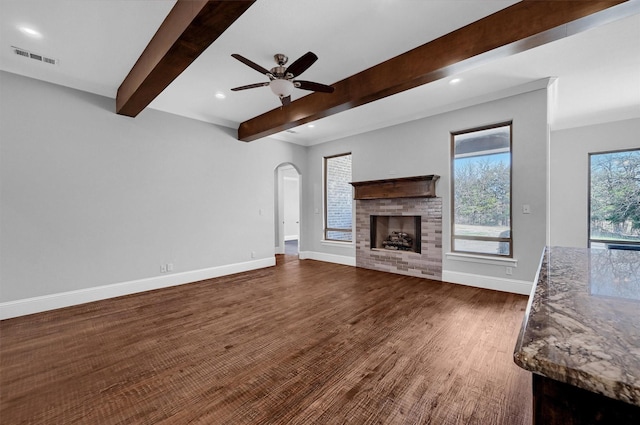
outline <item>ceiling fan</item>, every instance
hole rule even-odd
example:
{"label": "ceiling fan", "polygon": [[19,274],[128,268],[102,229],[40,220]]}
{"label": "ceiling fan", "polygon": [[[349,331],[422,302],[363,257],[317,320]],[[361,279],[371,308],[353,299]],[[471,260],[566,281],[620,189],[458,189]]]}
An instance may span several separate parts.
{"label": "ceiling fan", "polygon": [[274,57],[277,66],[268,70],[238,54],[232,54],[231,56],[257,71],[265,75],[269,78],[269,82],[258,83],[232,88],[231,91],[236,91],[260,87],[269,86],[274,94],[280,98],[283,107],[291,103],[291,95],[294,88],[325,93],[332,93],[335,89],[330,86],[310,81],[294,80],[294,78],[300,75],[310,67],[318,58],[313,52],[308,52],[285,68],[288,58],[285,54],[275,54]]}

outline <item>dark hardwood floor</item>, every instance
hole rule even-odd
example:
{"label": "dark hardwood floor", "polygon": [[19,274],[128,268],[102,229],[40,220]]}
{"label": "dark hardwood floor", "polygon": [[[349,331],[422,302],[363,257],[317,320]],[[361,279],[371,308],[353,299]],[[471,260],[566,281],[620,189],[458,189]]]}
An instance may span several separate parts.
{"label": "dark hardwood floor", "polygon": [[512,352],[527,302],[527,297],[307,260],[300,261],[280,256],[276,267],[2,321],[0,325],[0,424],[449,424],[531,424],[531,377],[512,362]]}

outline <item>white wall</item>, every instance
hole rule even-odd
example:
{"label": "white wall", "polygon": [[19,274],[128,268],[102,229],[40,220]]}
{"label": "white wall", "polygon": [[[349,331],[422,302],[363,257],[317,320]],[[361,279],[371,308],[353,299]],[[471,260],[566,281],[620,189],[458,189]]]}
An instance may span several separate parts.
{"label": "white wall", "polygon": [[634,119],[552,132],[550,168],[551,181],[550,196],[550,244],[556,246],[587,247],[588,237],[588,185],[589,153],[636,148],[640,148],[640,118]]}
{"label": "white wall", "polygon": [[255,262],[255,267],[273,262],[274,220],[274,168],[281,163],[305,164],[306,148],[270,139],[247,143],[237,141],[233,130],[148,109],[134,119],[115,115],[115,100],[2,72],[0,76],[0,206],[0,303],[158,277],[161,264],[173,263],[173,274]]}
{"label": "white wall", "polygon": [[[359,181],[431,174],[441,175],[436,190],[438,196],[443,198],[443,253],[450,253],[450,132],[513,120],[513,222],[514,254],[517,264],[494,262],[469,262],[445,258],[443,262],[443,280],[528,293],[535,275],[546,238],[547,190],[546,186],[548,137],[547,114],[547,88],[473,106],[431,117],[311,147],[309,151],[308,168],[310,179],[305,182],[305,190],[313,199],[309,206],[304,249],[316,253],[352,257],[356,256],[353,245],[339,246],[322,243],[322,160],[324,156],[348,152],[353,153],[353,181]],[[532,214],[522,215],[522,204],[530,204]],[[506,265],[513,266],[513,275],[506,276]]]}
{"label": "white wall", "polygon": [[[193,272],[245,264],[261,266],[272,260],[276,204],[274,170],[281,163],[295,164],[302,174],[301,258],[309,257],[355,265],[353,244],[322,243],[322,157],[352,151],[354,181],[428,174],[441,175],[436,191],[443,200],[443,253],[450,252],[450,132],[508,120],[514,121],[514,246],[517,265],[509,277],[501,265],[457,261],[444,257],[444,279],[465,283],[513,290],[513,284],[532,281],[546,237],[547,93],[543,89],[307,148],[268,139],[249,143],[237,142],[233,130],[148,109],[135,119],[115,115],[114,100],[6,73],[0,71],[0,303],[161,277],[160,264],[172,263],[179,284]],[[550,153],[550,241],[552,245],[586,246],[588,152],[639,147],[640,119],[553,132]],[[531,205],[532,215],[520,214],[523,203]]]}

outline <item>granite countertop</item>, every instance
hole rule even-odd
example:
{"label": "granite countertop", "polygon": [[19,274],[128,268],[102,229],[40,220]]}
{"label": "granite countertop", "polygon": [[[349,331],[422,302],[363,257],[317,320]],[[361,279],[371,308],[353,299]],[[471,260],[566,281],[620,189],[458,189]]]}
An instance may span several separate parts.
{"label": "granite countertop", "polygon": [[533,289],[514,352],[514,362],[524,369],[543,376],[635,405],[640,406],[640,251],[547,247],[543,255],[537,282]]}

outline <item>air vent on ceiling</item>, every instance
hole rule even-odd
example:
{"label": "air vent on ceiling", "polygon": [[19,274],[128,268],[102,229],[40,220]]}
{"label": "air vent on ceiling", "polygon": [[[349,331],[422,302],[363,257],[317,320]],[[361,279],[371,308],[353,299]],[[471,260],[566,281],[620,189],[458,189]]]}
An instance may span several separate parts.
{"label": "air vent on ceiling", "polygon": [[36,60],[42,62],[55,65],[59,62],[55,59],[43,56],[44,55],[37,54],[24,49],[12,46],[12,48],[17,55]]}
{"label": "air vent on ceiling", "polygon": [[286,130],[287,133],[295,134],[299,133],[297,131],[293,130]]}

